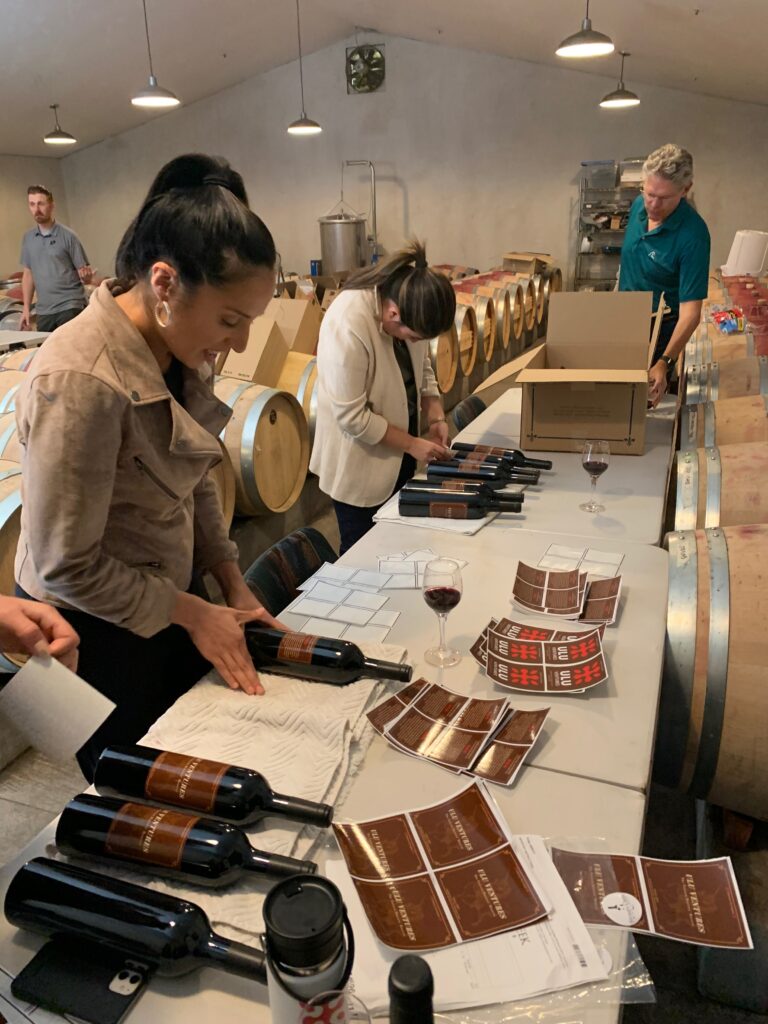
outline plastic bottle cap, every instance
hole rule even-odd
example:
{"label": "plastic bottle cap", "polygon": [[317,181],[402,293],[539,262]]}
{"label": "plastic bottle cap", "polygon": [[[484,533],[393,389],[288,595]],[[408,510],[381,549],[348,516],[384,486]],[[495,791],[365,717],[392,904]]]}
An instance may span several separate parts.
{"label": "plastic bottle cap", "polygon": [[332,960],[343,947],[344,906],[340,892],[333,883],[322,877],[310,877],[299,875],[284,880],[273,887],[267,895],[263,911],[270,953],[280,964],[290,968],[311,968]]}
{"label": "plastic bottle cap", "polygon": [[394,962],[389,975],[388,987],[390,998],[400,995],[413,996],[421,996],[428,1005],[431,1000],[434,989],[433,977],[429,966],[421,957],[409,954],[400,957]]}

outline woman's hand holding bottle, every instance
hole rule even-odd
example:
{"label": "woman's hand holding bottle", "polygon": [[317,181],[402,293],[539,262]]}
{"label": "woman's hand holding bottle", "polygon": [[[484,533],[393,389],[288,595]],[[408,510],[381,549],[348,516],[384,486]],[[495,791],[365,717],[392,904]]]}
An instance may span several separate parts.
{"label": "woman's hand holding bottle", "polygon": [[407,450],[409,454],[419,462],[423,462],[427,463],[441,460],[450,459],[452,456],[450,451],[445,445],[440,442],[430,438],[419,438],[411,436],[409,446]]}

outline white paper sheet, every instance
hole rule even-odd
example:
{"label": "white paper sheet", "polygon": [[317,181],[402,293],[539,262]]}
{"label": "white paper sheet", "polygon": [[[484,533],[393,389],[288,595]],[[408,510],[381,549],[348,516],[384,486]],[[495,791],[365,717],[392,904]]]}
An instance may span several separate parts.
{"label": "white paper sheet", "polygon": [[390,627],[378,625],[374,625],[370,622],[365,626],[352,625],[348,625],[344,634],[344,639],[354,643],[379,643],[385,640],[389,632]]}
{"label": "white paper sheet", "polygon": [[388,599],[385,595],[373,594],[368,594],[361,591],[357,591],[351,593],[344,601],[345,605],[358,608],[363,608],[373,611],[377,611],[381,609]]}
{"label": "white paper sheet", "polygon": [[340,622],[334,622],[326,619],[318,618],[310,618],[302,625],[301,632],[313,635],[339,639],[343,636],[348,624]]}
{"label": "white paper sheet", "polygon": [[66,760],[72,757],[102,724],[115,708],[114,703],[53,658],[31,657],[0,692],[0,708],[28,738],[30,743],[53,760]]}
{"label": "white paper sheet", "polygon": [[341,621],[358,625],[364,625],[371,619],[373,612],[367,609],[353,607],[346,604],[340,604],[329,613],[327,617],[334,621]]}
{"label": "white paper sheet", "polygon": [[[513,836],[512,844],[525,869],[548,898],[552,908],[548,919],[535,925],[431,953],[420,953],[431,967],[435,982],[435,1009],[444,1011],[526,998],[541,993],[588,983],[606,977],[607,973],[594,944],[548,854],[543,839],[535,836]],[[374,1014],[388,1007],[387,980],[391,963],[403,953],[383,946],[374,935],[343,861],[329,858],[324,872],[340,889],[349,913],[356,942],[356,955],[353,978],[356,993]]]}
{"label": "white paper sheet", "polygon": [[396,522],[402,525],[455,534],[473,535],[494,519],[499,513],[493,512],[481,519],[462,520],[458,519],[401,516],[399,512],[398,496],[394,495],[374,516],[374,521]]}

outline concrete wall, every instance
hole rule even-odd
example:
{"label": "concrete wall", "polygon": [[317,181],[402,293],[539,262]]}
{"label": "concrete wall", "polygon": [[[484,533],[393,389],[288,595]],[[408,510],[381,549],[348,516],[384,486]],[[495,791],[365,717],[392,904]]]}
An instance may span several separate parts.
{"label": "concrete wall", "polygon": [[62,161],[55,159],[26,157],[0,156],[0,276],[21,269],[18,262],[22,235],[35,224],[27,209],[27,187],[31,184],[42,184],[52,191],[56,200],[56,214],[62,223],[69,224],[68,209],[63,188]]}
{"label": "concrete wall", "polygon": [[[308,114],[323,123],[321,137],[289,138],[284,127],[299,114],[298,66],[286,65],[62,160],[71,218],[100,270],[111,266],[116,245],[158,167],[169,158],[184,151],[201,150],[224,155],[245,176],[252,204],[272,229],[287,268],[307,272],[310,259],[320,255],[317,217],[329,211],[339,198],[339,169],[342,158],[373,159],[378,171],[378,217],[381,242],[391,250],[412,233],[428,239],[430,259],[489,266],[510,246],[550,251],[572,268],[579,165],[581,160],[641,155],[665,141],[676,141],[692,150],[696,163],[695,200],[713,235],[713,260],[724,262],[735,231],[741,227],[768,228],[768,191],[764,187],[768,133],[765,108],[632,83],[643,99],[639,109],[607,112],[597,107],[600,97],[615,85],[615,79],[389,37],[386,41],[387,80],[383,91],[369,96],[347,96],[344,79],[344,43],[309,56],[304,65]],[[368,209],[367,175],[348,170],[345,199],[359,209]]]}

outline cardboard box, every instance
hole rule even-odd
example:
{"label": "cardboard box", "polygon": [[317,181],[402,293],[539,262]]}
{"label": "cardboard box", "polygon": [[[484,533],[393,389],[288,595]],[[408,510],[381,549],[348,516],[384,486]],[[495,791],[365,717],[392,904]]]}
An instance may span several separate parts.
{"label": "cardboard box", "polygon": [[255,319],[251,326],[248,343],[244,352],[239,353],[232,350],[219,358],[216,365],[216,373],[228,377],[233,377],[246,381],[252,381],[268,387],[275,387],[289,351],[289,346],[280,328],[272,317],[265,315]]}
{"label": "cardboard box", "polygon": [[584,439],[608,439],[612,452],[620,454],[643,454],[648,392],[648,353],[660,326],[660,316],[655,319],[651,341],[652,293],[619,292],[562,292],[551,295],[546,343],[528,351],[508,366],[522,388],[521,447],[534,451],[581,451]]}
{"label": "cardboard box", "polygon": [[271,300],[266,309],[265,316],[273,318],[279,327],[291,351],[314,355],[316,351],[322,314],[318,303],[313,299],[309,301],[298,301],[290,299],[278,298]]}
{"label": "cardboard box", "polygon": [[527,252],[508,252],[503,255],[502,269],[522,273],[533,274],[540,273],[555,261],[550,254]]}

